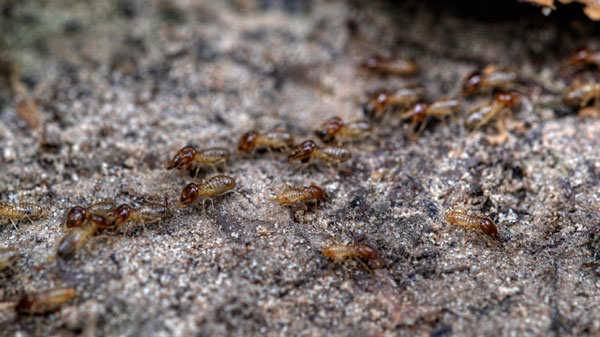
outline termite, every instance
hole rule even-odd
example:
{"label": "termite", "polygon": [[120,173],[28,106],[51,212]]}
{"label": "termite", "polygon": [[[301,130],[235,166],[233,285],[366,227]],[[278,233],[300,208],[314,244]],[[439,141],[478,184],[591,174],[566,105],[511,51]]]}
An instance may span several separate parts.
{"label": "termite", "polygon": [[18,250],[13,248],[0,248],[0,271],[1,271],[11,266],[15,261],[19,259],[20,255]]}
{"label": "termite", "polygon": [[416,103],[400,117],[403,119],[410,119],[413,129],[420,123],[418,133],[422,132],[425,128],[428,122],[429,118],[433,117],[439,119],[446,117],[454,113],[460,109],[461,103],[457,99],[447,98],[443,98],[429,104],[423,103]]}
{"label": "termite", "polygon": [[600,68],[600,51],[594,51],[588,48],[581,48],[574,53],[565,63],[568,66],[583,66],[594,65]]}
{"label": "termite", "polygon": [[109,228],[113,226],[111,222],[103,216],[98,214],[90,214],[82,225],[78,227],[74,227],[65,235],[61,239],[57,248],[57,255],[64,259],[68,258],[85,245],[92,236],[96,234],[99,230]]}
{"label": "termite", "polygon": [[76,295],[76,290],[72,288],[54,288],[49,290],[32,294],[26,294],[20,299],[14,309],[19,313],[24,314],[42,314],[56,310],[62,304],[68,301]]}
{"label": "termite", "polygon": [[225,175],[218,175],[209,179],[205,182],[201,184],[189,183],[183,190],[180,197],[178,208],[182,208],[193,203],[201,196],[203,196],[202,205],[203,209],[205,209],[205,203],[206,199],[210,200],[214,208],[212,196],[217,196],[229,193],[235,190],[236,184],[234,179]]}
{"label": "termite", "polygon": [[307,140],[292,149],[289,155],[289,161],[299,160],[304,164],[303,167],[310,165],[316,158],[326,163],[331,166],[332,165],[338,166],[351,158],[351,152],[346,148],[339,146],[327,146],[319,147],[311,140]]}
{"label": "termite", "polygon": [[369,122],[361,120],[345,123],[338,117],[333,117],[326,121],[321,127],[321,128],[315,131],[315,135],[319,137],[323,142],[328,143],[333,141],[336,137],[344,139],[359,139],[371,135],[373,131],[373,127]]}
{"label": "termite", "polygon": [[120,227],[128,221],[135,223],[150,224],[158,222],[172,216],[172,211],[168,203],[166,198],[164,204],[156,203],[147,203],[138,208],[134,208],[127,204],[120,205],[115,211],[113,226]]}
{"label": "termite", "polygon": [[174,168],[179,169],[186,169],[191,170],[196,163],[195,178],[197,175],[201,164],[202,165],[207,165],[212,167],[215,172],[217,172],[216,165],[223,164],[225,165],[230,156],[230,152],[227,148],[217,147],[209,148],[201,150],[197,150],[194,146],[185,146],[176,153],[172,160],[168,161],[167,168],[169,170]]}
{"label": "termite", "polygon": [[363,112],[366,117],[377,120],[385,119],[389,117],[394,109],[408,106],[417,102],[423,98],[425,93],[422,87],[405,87],[394,91],[389,91],[385,89],[380,89],[370,93],[367,101],[363,106]]}
{"label": "termite", "polygon": [[340,263],[348,259],[352,259],[357,261],[367,270],[372,273],[371,269],[360,259],[373,260],[377,259],[377,253],[376,249],[369,245],[364,243],[354,244],[355,243],[349,244],[336,243],[330,245],[323,248],[323,256],[333,259],[335,263]]}
{"label": "termite", "polygon": [[470,111],[464,122],[465,128],[472,130],[479,128],[486,124],[499,114],[502,111],[513,106],[518,102],[518,98],[514,93],[508,92],[498,92],[495,97],[491,102],[480,105]]}
{"label": "termite", "polygon": [[463,95],[471,95],[479,93],[486,93],[495,89],[504,89],[504,90],[513,88],[518,80],[518,75],[514,71],[492,65],[488,65],[483,70],[474,72],[467,77],[463,86]]}
{"label": "termite", "polygon": [[243,153],[253,153],[260,148],[265,148],[269,151],[276,150],[281,150],[286,151],[294,144],[294,137],[288,132],[284,130],[276,130],[264,133],[253,130],[244,134],[238,141],[238,150]]}
{"label": "termite", "polygon": [[393,57],[385,58],[379,55],[376,55],[369,57],[360,64],[360,68],[364,70],[376,73],[398,76],[410,76],[416,74],[420,69],[419,65],[415,60],[404,58]]}
{"label": "termite", "polygon": [[43,208],[37,204],[28,202],[24,202],[11,205],[5,204],[0,203],[0,216],[10,220],[16,230],[15,220],[20,220],[27,219],[33,224],[33,220],[42,218],[45,214]]}
{"label": "termite", "polygon": [[316,208],[319,201],[323,201],[327,200],[327,196],[323,189],[315,185],[306,186],[299,189],[292,189],[288,184],[284,184],[274,199],[280,203],[286,205],[292,205],[300,202],[307,211],[306,203],[310,202],[314,203]]}
{"label": "termite", "polygon": [[578,84],[571,86],[569,89],[568,88],[563,96],[563,102],[568,105],[572,106],[576,106],[585,107],[591,101],[598,99],[600,96],[600,83],[585,83],[583,84]]}
{"label": "termite", "polygon": [[70,209],[67,213],[65,220],[65,225],[67,228],[74,227],[78,227],[82,225],[90,214],[97,214],[105,216],[109,216],[114,210],[116,206],[113,202],[109,201],[104,201],[95,203],[86,208],[79,206],[75,206]]}
{"label": "termite", "polygon": [[490,218],[471,215],[467,213],[464,209],[459,209],[450,210],[446,215],[446,220],[450,223],[455,224],[459,226],[464,229],[471,229],[478,228],[485,234],[493,238],[498,238],[498,233],[497,228],[495,224]]}

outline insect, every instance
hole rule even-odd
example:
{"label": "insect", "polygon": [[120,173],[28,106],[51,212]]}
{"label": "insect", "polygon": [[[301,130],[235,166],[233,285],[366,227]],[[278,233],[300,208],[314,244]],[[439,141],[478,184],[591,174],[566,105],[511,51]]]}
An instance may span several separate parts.
{"label": "insect", "polygon": [[307,209],[306,203],[310,202],[314,203],[316,208],[318,202],[321,201],[327,200],[327,196],[323,189],[315,185],[306,186],[299,189],[292,189],[288,184],[284,184],[274,199],[280,203],[286,205],[292,205],[298,203],[302,203],[306,211]]}
{"label": "insect", "polygon": [[20,220],[27,219],[33,224],[33,220],[42,218],[45,214],[43,208],[37,204],[28,202],[23,202],[11,205],[5,204],[0,203],[0,216],[2,216],[6,219],[9,219],[15,228],[16,230],[15,220]]}
{"label": "insect", "polygon": [[282,150],[286,151],[294,144],[294,137],[288,132],[284,130],[276,130],[264,133],[260,133],[253,130],[246,133],[239,139],[238,146],[238,151],[245,153],[253,153],[260,148],[265,148],[269,151],[276,150]]}
{"label": "insect", "polygon": [[233,191],[236,187],[236,183],[234,179],[225,175],[218,175],[209,179],[205,182],[201,184],[189,183],[183,190],[181,194],[178,207],[181,208],[189,205],[195,202],[199,196],[203,196],[202,205],[203,209],[205,209],[205,203],[206,199],[210,200],[213,207],[215,207],[211,196],[219,196]]}
{"label": "insect", "polygon": [[502,111],[507,108],[514,106],[518,102],[518,98],[514,93],[508,92],[498,92],[495,97],[491,102],[480,105],[470,111],[464,123],[466,129],[473,130],[481,127],[489,122]]}
{"label": "insect", "polygon": [[587,83],[583,84],[578,84],[574,85],[567,90],[563,96],[563,102],[568,105],[572,106],[576,106],[585,107],[590,101],[597,100],[600,96],[600,83]]}
{"label": "insect", "polygon": [[315,131],[315,135],[319,137],[323,142],[328,143],[333,141],[336,137],[350,139],[357,139],[365,137],[372,134],[373,128],[371,124],[362,120],[345,123],[338,117],[333,117],[326,121],[321,127],[321,128]]}
{"label": "insect", "polygon": [[0,248],[0,271],[1,271],[12,265],[15,261],[19,259],[20,255],[18,250],[13,248]]}
{"label": "insect", "polygon": [[413,129],[415,128],[417,124],[420,124],[418,133],[422,132],[425,128],[430,117],[434,117],[438,119],[441,119],[452,114],[460,109],[461,103],[457,99],[447,98],[442,98],[430,104],[422,103],[416,103],[400,117],[403,119],[410,119]]}
{"label": "insect", "polygon": [[485,234],[493,238],[498,238],[498,232],[497,228],[495,224],[490,218],[471,215],[464,210],[459,208],[449,211],[446,215],[446,220],[450,223],[455,224],[459,226],[464,229],[474,228],[478,228]]}
{"label": "insect", "polygon": [[64,259],[68,258],[85,245],[92,236],[96,234],[99,230],[109,228],[113,226],[110,220],[103,216],[98,214],[90,214],[82,225],[78,227],[74,227],[65,235],[61,239],[57,248],[57,255]]}
{"label": "insect", "polygon": [[25,295],[20,299],[14,309],[19,313],[26,314],[42,314],[56,310],[62,304],[68,301],[76,295],[76,290],[72,288],[54,288],[46,291]]}
{"label": "insect", "polygon": [[135,223],[150,224],[158,222],[171,216],[173,214],[166,198],[164,204],[156,203],[147,203],[138,208],[134,208],[127,204],[120,205],[115,211],[115,216],[113,222],[113,226],[120,227],[128,221]]}
{"label": "insect", "polygon": [[414,60],[403,58],[395,58],[391,57],[385,58],[379,55],[374,55],[369,57],[360,64],[361,69],[372,72],[381,74],[399,76],[410,76],[416,74],[420,68],[418,63]]}
{"label": "insect", "polygon": [[65,226],[68,228],[81,226],[86,220],[90,214],[97,214],[105,216],[109,216],[114,210],[116,206],[113,202],[109,201],[105,201],[101,202],[95,203],[86,208],[79,206],[75,206],[70,209],[67,214],[65,218]]}
{"label": "insect", "polygon": [[363,106],[363,112],[366,117],[378,120],[388,118],[393,110],[400,107],[408,106],[415,103],[424,97],[425,93],[422,87],[405,87],[394,91],[389,91],[385,89],[381,89],[371,92],[368,96],[367,102]]}
{"label": "insect", "polygon": [[329,165],[334,165],[338,166],[351,158],[351,152],[346,148],[338,146],[329,146],[319,147],[311,140],[307,140],[293,148],[290,153],[289,158],[290,161],[299,160],[304,164],[301,168],[310,165],[315,159],[319,159]]}
{"label": "insect", "polygon": [[230,152],[228,149],[219,147],[208,148],[203,150],[198,150],[192,146],[185,146],[176,153],[172,160],[168,161],[167,168],[169,170],[174,168],[179,169],[192,169],[195,163],[196,165],[195,178],[197,175],[201,164],[202,165],[207,165],[212,167],[215,172],[217,172],[216,165],[223,164],[225,165],[230,156]]}
{"label": "insect", "polygon": [[581,48],[574,53],[565,63],[568,66],[583,66],[594,65],[600,68],[600,51],[595,51],[588,48]]}
{"label": "insect", "polygon": [[344,261],[349,258],[357,261],[367,270],[372,273],[371,269],[360,259],[373,260],[377,259],[377,253],[376,249],[369,245],[364,243],[354,244],[355,243],[349,244],[336,243],[327,246],[323,248],[323,256],[333,259],[335,263],[340,263]]}
{"label": "insect", "polygon": [[488,65],[482,70],[473,72],[467,77],[463,86],[463,95],[473,95],[479,93],[486,93],[495,89],[503,89],[505,90],[514,87],[518,79],[517,73],[511,70],[493,65]]}

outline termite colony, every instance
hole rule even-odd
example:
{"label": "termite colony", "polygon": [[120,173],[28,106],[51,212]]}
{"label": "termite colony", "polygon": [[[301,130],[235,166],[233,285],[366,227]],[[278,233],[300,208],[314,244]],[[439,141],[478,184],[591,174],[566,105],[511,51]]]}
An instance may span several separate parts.
{"label": "termite colony", "polygon": [[[298,138],[283,129],[249,131],[239,137],[235,154],[240,158],[253,157],[263,149],[273,156],[278,152],[286,154],[289,165],[297,165],[297,171],[305,170],[312,164],[322,163],[337,170],[352,158],[352,144],[373,136],[378,128],[377,123],[383,124],[395,119],[409,125],[409,136],[422,135],[432,119],[441,120],[450,119],[458,115],[464,103],[460,96],[470,99],[479,96],[487,97],[486,101],[471,108],[461,124],[470,132],[483,128],[520,102],[522,94],[516,91],[520,84],[520,79],[516,72],[507,68],[490,65],[467,76],[456,97],[443,97],[428,99],[424,88],[418,85],[409,85],[398,88],[387,88],[368,91],[362,106],[364,117],[348,120],[335,116],[325,120],[310,133],[318,140],[307,139],[297,142]],[[98,234],[122,232],[137,224],[146,225],[161,222],[173,216],[176,210],[191,206],[200,199],[204,215],[208,215],[205,206],[207,199],[215,210],[213,198],[234,192],[237,186],[236,179],[224,173],[234,152],[225,147],[199,148],[188,144],[176,152],[166,163],[165,168],[192,171],[195,180],[203,166],[211,168],[215,173],[201,182],[191,182],[183,187],[173,208],[166,196],[163,203],[145,203],[135,207],[127,203],[118,205],[112,201],[97,202],[87,206],[74,206],[66,213],[64,225],[68,232],[57,242],[55,254],[60,259],[69,259]],[[306,213],[310,203],[316,209],[319,202],[331,201],[331,196],[323,187],[307,182],[304,186],[292,187],[285,183],[270,200],[284,206],[302,206]],[[76,292],[73,288],[54,288],[49,290],[22,296],[13,306],[18,313],[35,314],[51,311],[75,296]],[[367,59],[359,65],[359,70],[381,76],[411,76],[417,74],[420,68],[417,62],[408,59],[374,56]],[[366,243],[337,243],[322,247],[322,255],[338,263],[351,258],[370,270],[366,262],[377,260],[379,255],[374,247]],[[494,239],[500,238],[497,226],[490,218],[471,214],[461,208],[448,211],[445,217],[446,221],[463,229],[474,230]],[[23,202],[14,204],[0,204],[0,221],[16,226],[17,222],[38,220],[49,214],[43,207],[34,203]],[[562,94],[562,100],[565,105],[582,109],[594,101],[598,107],[600,92],[600,83],[594,82],[575,83]],[[600,52],[582,49],[565,62],[568,67],[582,68],[600,66]],[[11,269],[21,255],[16,248],[0,248],[0,271]]]}

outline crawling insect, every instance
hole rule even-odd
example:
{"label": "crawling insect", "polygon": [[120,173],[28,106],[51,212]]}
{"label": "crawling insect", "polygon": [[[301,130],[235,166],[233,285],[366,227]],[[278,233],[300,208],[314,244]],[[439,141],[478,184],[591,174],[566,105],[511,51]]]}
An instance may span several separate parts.
{"label": "crawling insect", "polygon": [[351,152],[346,148],[339,146],[330,146],[318,147],[312,140],[308,140],[294,147],[289,154],[289,160],[292,161],[299,160],[304,164],[301,168],[305,167],[313,163],[317,159],[321,160],[329,165],[334,165],[338,167],[342,163],[350,159],[351,157]]}
{"label": "crawling insect", "polygon": [[417,102],[424,97],[425,93],[422,87],[405,87],[392,92],[385,89],[380,89],[368,94],[368,100],[363,106],[363,112],[366,117],[377,120],[385,119],[389,117],[393,110],[401,107],[405,107]]}
{"label": "crawling insect", "polygon": [[421,124],[417,133],[421,133],[425,128],[430,117],[441,119],[452,114],[460,109],[461,103],[457,99],[447,98],[442,98],[430,104],[420,103],[415,104],[400,117],[403,119],[410,119],[413,130],[417,124]]}
{"label": "crawling insect", "polygon": [[573,106],[585,107],[591,101],[598,100],[600,97],[600,83],[585,83],[583,84],[578,84],[574,85],[567,89],[563,97],[563,102],[568,105]]}
{"label": "crawling insect", "polygon": [[518,98],[514,93],[508,92],[498,92],[495,97],[491,102],[483,104],[470,111],[464,123],[466,129],[470,130],[474,130],[481,127],[489,122],[502,111],[513,106],[518,102]]}
{"label": "crawling insect", "polygon": [[470,215],[464,210],[459,208],[449,211],[446,215],[446,220],[450,223],[455,224],[459,226],[464,229],[470,229],[478,228],[485,234],[493,238],[498,238],[498,233],[497,228],[495,224],[490,218]]}
{"label": "crawling insect", "polygon": [[127,204],[120,205],[115,211],[115,216],[113,222],[113,226],[119,228],[128,221],[135,223],[150,224],[158,222],[172,216],[172,211],[168,203],[166,198],[164,204],[156,203],[147,203],[138,208],[134,208]]}
{"label": "crawling insect", "polygon": [[203,209],[205,209],[205,203],[206,199],[210,200],[213,207],[215,207],[211,196],[219,196],[233,191],[236,187],[236,183],[234,179],[225,175],[217,175],[198,185],[194,183],[188,184],[183,190],[180,197],[178,208],[182,208],[195,202],[199,196],[203,196],[202,205]]}
{"label": "crawling insect", "polygon": [[49,290],[32,294],[26,294],[20,299],[14,309],[19,313],[24,314],[41,314],[57,310],[60,305],[68,301],[76,295],[76,290],[72,288],[54,288]]}
{"label": "crawling insect", "polygon": [[284,130],[276,130],[264,133],[252,130],[246,133],[239,139],[238,146],[238,150],[243,153],[253,153],[260,148],[265,148],[269,151],[276,150],[281,150],[286,151],[294,144],[294,137],[288,132]]}
{"label": "crawling insect", "polygon": [[345,123],[338,117],[333,117],[326,121],[321,127],[321,128],[315,131],[315,135],[319,137],[323,142],[328,143],[333,141],[337,137],[344,139],[358,139],[363,138],[372,134],[373,128],[369,122],[361,120]]}
{"label": "crawling insect", "polygon": [[306,186],[299,189],[292,189],[288,184],[284,184],[274,199],[280,203],[286,205],[292,205],[297,203],[301,203],[307,212],[306,202],[307,203],[311,202],[315,204],[315,209],[319,201],[323,201],[327,200],[327,196],[323,189],[315,185]]}
{"label": "crawling insect", "polygon": [[104,216],[110,216],[116,207],[114,203],[110,201],[104,201],[95,203],[85,208],[81,206],[75,206],[70,209],[67,214],[65,218],[65,226],[68,228],[81,226],[86,220],[90,214],[98,214]]}
{"label": "crawling insect", "polygon": [[19,259],[20,255],[18,250],[13,248],[0,248],[0,271],[1,271],[11,266],[15,261]]}
{"label": "crawling insect", "polygon": [[230,152],[228,149],[219,147],[208,148],[203,150],[198,150],[192,146],[185,146],[176,153],[172,160],[168,161],[167,168],[169,170],[174,168],[179,169],[192,169],[195,163],[196,165],[195,178],[197,175],[201,164],[202,165],[207,165],[212,167],[215,172],[217,172],[216,165],[222,164],[225,165],[230,156]]}
{"label": "crawling insect", "polygon": [[375,73],[397,76],[410,76],[416,74],[420,69],[419,65],[415,60],[404,58],[385,58],[379,55],[376,55],[369,57],[360,64],[361,69]]}
{"label": "crawling insect", "polygon": [[61,238],[57,248],[57,255],[64,259],[68,258],[85,245],[91,237],[95,235],[100,230],[113,227],[112,222],[102,215],[96,214],[90,214],[82,225],[78,227],[73,227],[66,235]]}
{"label": "crawling insect", "polygon": [[372,272],[371,269],[360,259],[373,260],[377,259],[377,253],[376,249],[369,245],[364,243],[355,244],[353,243],[348,245],[340,243],[336,243],[330,245],[323,248],[323,256],[333,259],[335,263],[340,263],[344,261],[349,258],[358,261],[364,268],[370,272]]}
{"label": "crawling insect", "polygon": [[28,219],[32,224],[34,220],[39,219],[45,216],[45,212],[42,207],[37,204],[28,202],[24,202],[22,203],[17,203],[12,205],[4,204],[0,203],[0,216],[2,216],[6,219],[9,219],[12,224],[16,228],[15,220],[19,220]]}
{"label": "crawling insect", "polygon": [[581,48],[574,53],[565,63],[566,66],[577,66],[581,67],[594,65],[600,68],[600,51],[595,51],[588,48]]}
{"label": "crawling insect", "polygon": [[479,93],[486,93],[496,89],[503,89],[505,90],[513,88],[516,84],[518,80],[518,75],[514,71],[492,65],[488,65],[482,70],[473,72],[467,77],[463,86],[463,95],[473,95]]}

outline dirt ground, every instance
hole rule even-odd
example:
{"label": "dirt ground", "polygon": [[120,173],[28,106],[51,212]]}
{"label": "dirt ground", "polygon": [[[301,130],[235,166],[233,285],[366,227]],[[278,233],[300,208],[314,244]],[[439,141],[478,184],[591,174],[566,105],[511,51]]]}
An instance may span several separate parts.
{"label": "dirt ground", "polygon": [[[109,1],[8,1],[0,4],[4,72],[18,72],[18,91],[6,81],[0,85],[0,202],[34,201],[52,212],[47,219],[0,227],[0,247],[17,247],[23,255],[12,268],[0,272],[0,335],[172,336],[567,336],[600,335],[600,122],[597,117],[580,115],[560,103],[561,93],[570,83],[600,78],[598,69],[565,70],[561,62],[582,44],[598,48],[599,25],[584,17],[578,4],[560,7],[545,17],[540,8],[512,1],[417,1],[393,2],[254,0],[224,2],[115,0]],[[407,125],[396,118],[377,125],[374,137],[348,145],[354,156],[338,172],[322,164],[297,173],[282,154],[258,153],[255,158],[233,157],[225,172],[237,180],[237,192],[216,199],[206,216],[199,205],[180,210],[164,222],[94,239],[72,259],[54,261],[57,243],[67,230],[61,224],[68,208],[104,199],[138,206],[148,201],[176,200],[192,175],[165,170],[165,161],[184,145],[236,147],[238,136],[251,129],[287,128],[299,140],[314,138],[313,130],[331,116],[349,120],[364,118],[361,106],[369,90],[420,83],[426,88],[428,100],[460,96],[460,83],[469,73],[488,64],[510,65],[522,75],[517,89],[523,99],[503,119],[509,134],[502,140],[494,124],[469,133],[462,125],[468,110],[492,96],[462,99],[463,109],[444,121],[432,121],[422,135],[414,140]],[[7,305],[24,293],[60,286],[76,288],[78,295],[54,313],[32,316],[16,315]],[[331,199],[306,212],[283,207],[270,199],[283,183],[299,186],[313,182],[323,187]],[[354,260],[336,265],[322,255],[321,248],[335,240],[368,243],[377,249],[383,263],[370,262],[373,275]],[[416,58],[423,70],[413,77],[378,76],[361,71],[356,65],[373,53]],[[446,223],[445,213],[456,206],[490,217],[500,225],[498,241]],[[29,94],[35,108],[16,104]],[[208,169],[200,173],[200,180],[213,175]]]}

